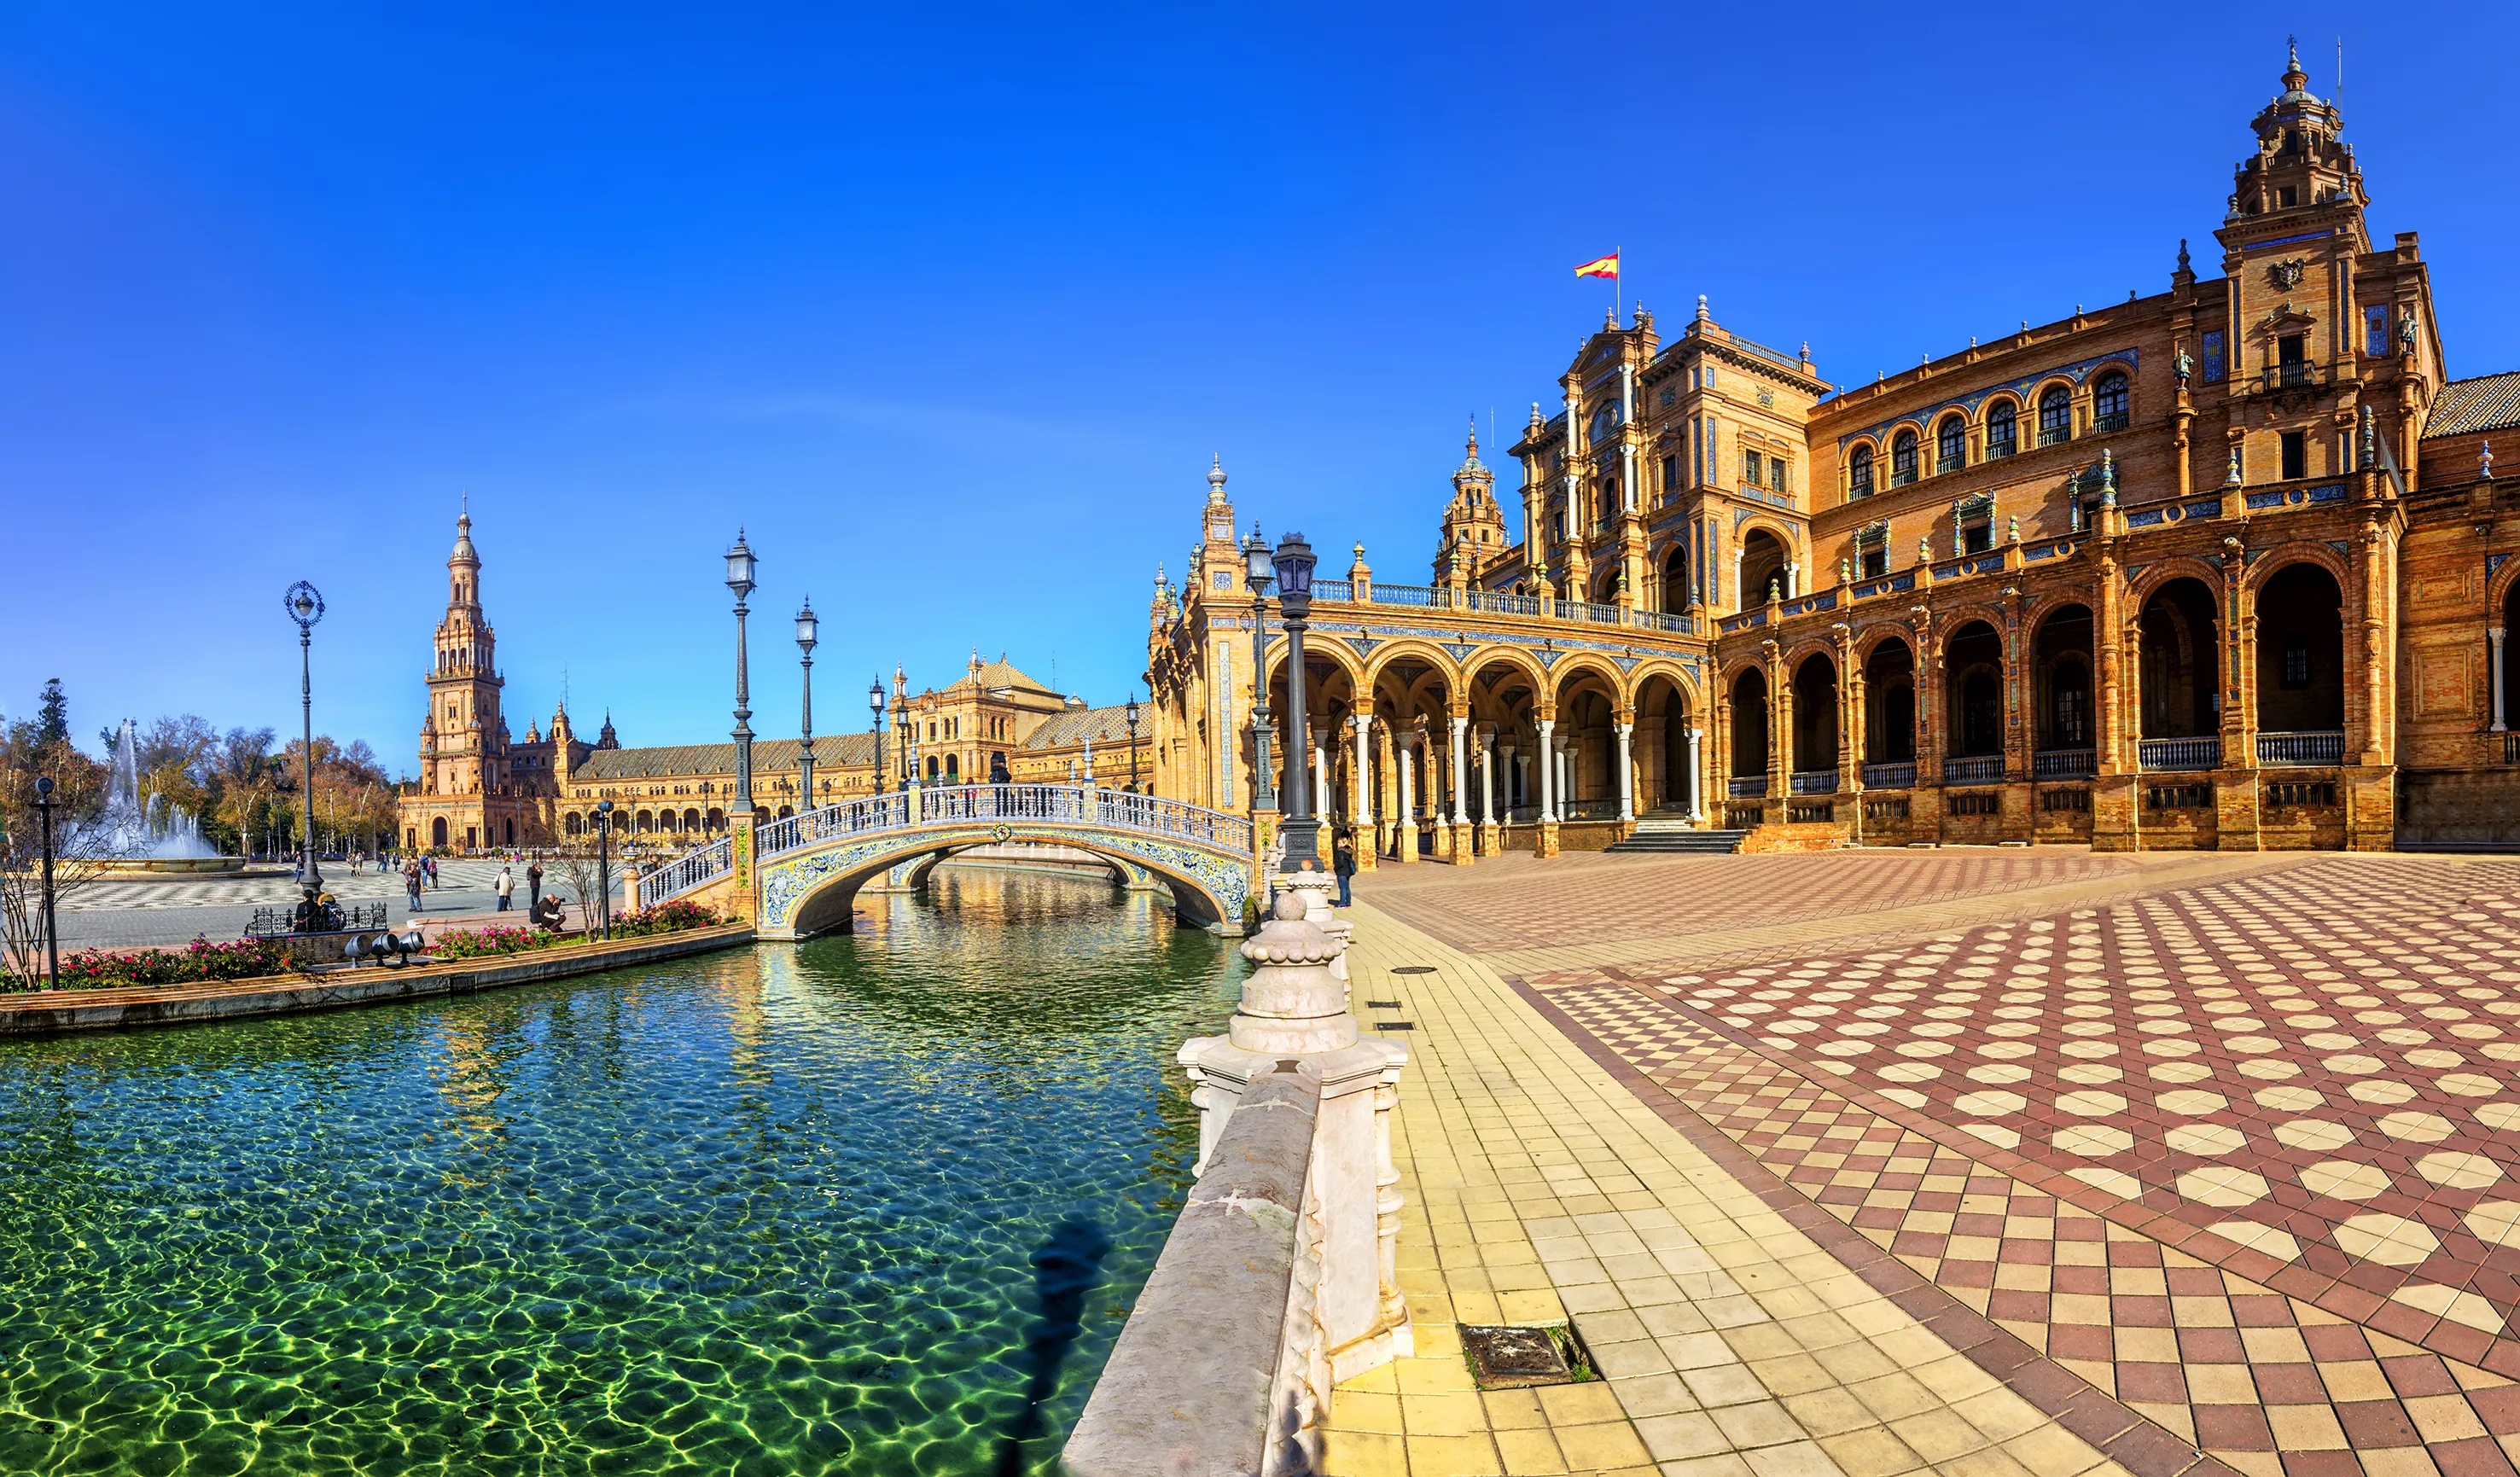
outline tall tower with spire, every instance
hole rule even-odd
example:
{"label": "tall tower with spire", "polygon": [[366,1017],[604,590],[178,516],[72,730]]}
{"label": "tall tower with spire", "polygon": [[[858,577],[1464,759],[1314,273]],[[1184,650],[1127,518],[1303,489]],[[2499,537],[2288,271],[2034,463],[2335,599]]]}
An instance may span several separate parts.
{"label": "tall tower with spire", "polygon": [[446,610],[434,633],[434,661],[428,677],[429,711],[424,725],[424,748],[429,759],[433,791],[441,795],[497,794],[504,783],[505,730],[499,699],[503,682],[495,660],[495,636],[480,603],[480,559],[471,537],[469,511],[459,515],[456,540],[448,561],[449,597]]}
{"label": "tall tower with spire", "polygon": [[1465,459],[1451,476],[1455,492],[1442,519],[1434,564],[1434,579],[1437,584],[1475,584],[1485,567],[1506,555],[1508,548],[1505,520],[1493,490],[1494,472],[1480,460],[1474,418],[1466,441]]}

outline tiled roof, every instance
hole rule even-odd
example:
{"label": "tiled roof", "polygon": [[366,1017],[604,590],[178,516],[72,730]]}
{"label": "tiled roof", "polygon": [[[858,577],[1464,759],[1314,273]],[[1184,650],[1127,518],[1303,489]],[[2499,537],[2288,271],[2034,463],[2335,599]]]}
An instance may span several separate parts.
{"label": "tiled roof", "polygon": [[2520,425],[2520,371],[2450,381],[2435,396],[2423,434],[2428,439]]}
{"label": "tiled roof", "polygon": [[1046,694],[1052,690],[1002,659],[983,663],[977,672],[978,685],[983,688],[1007,687]]}
{"label": "tiled roof", "polygon": [[[672,776],[731,776],[735,769],[735,745],[730,741],[722,743],[602,750],[592,751],[574,773],[574,779],[601,781],[666,778]],[[866,731],[816,737],[816,764],[826,768],[872,767],[875,737]],[[764,739],[753,743],[753,767],[756,773],[797,769],[800,745],[797,739]]]}
{"label": "tiled roof", "polygon": [[[1024,741],[1024,748],[1041,750],[1079,746],[1090,737],[1097,744],[1125,744],[1130,737],[1124,706],[1070,709],[1049,719],[1033,731]],[[1140,727],[1141,737],[1148,732],[1143,715]]]}

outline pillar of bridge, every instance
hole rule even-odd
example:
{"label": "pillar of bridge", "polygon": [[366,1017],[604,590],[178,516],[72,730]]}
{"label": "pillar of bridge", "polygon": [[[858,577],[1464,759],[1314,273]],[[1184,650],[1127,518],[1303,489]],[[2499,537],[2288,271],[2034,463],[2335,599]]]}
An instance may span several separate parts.
{"label": "pillar of bridge", "polygon": [[[1408,1052],[1400,1043],[1361,1032],[1334,967],[1346,944],[1307,917],[1325,904],[1318,871],[1286,878],[1266,923],[1240,950],[1253,966],[1226,1035],[1188,1041],[1177,1055],[1193,1083],[1192,1099],[1201,1111],[1200,1172],[1254,1077],[1295,1070],[1321,1083],[1308,1190],[1317,1194],[1323,1231],[1321,1280],[1313,1311],[1335,1383],[1414,1353],[1414,1333],[1396,1275],[1396,1237],[1402,1201],[1390,1149],[1391,1116]],[[1257,1316],[1266,1310],[1218,1309],[1218,1318]]]}

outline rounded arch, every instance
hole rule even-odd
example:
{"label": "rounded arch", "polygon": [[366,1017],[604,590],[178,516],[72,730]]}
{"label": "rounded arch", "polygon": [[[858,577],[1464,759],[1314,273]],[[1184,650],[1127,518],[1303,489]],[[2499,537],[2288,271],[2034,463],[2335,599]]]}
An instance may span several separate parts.
{"label": "rounded arch", "polygon": [[1669,656],[1651,656],[1643,659],[1626,675],[1632,693],[1642,694],[1648,680],[1660,679],[1671,683],[1679,692],[1692,713],[1702,711],[1702,693],[1696,678],[1685,664]]}
{"label": "rounded arch", "polygon": [[1753,517],[1735,528],[1735,608],[1748,609],[1766,604],[1772,589],[1784,596],[1793,593],[1783,590],[1784,566],[1795,561],[1796,543],[1790,530],[1780,523],[1766,517]]}
{"label": "rounded arch", "polygon": [[1197,870],[1183,859],[1184,849],[1151,837],[1144,852],[1103,839],[1021,823],[1004,823],[1005,835],[987,822],[946,832],[908,832],[892,837],[843,840],[777,858],[762,865],[765,936],[798,938],[849,930],[855,895],[870,880],[901,866],[931,868],[956,851],[993,842],[1053,844],[1091,853],[1119,869],[1122,862],[1144,870],[1165,885],[1173,897],[1177,916],[1186,924],[1217,930],[1238,917],[1248,884],[1244,862]]}
{"label": "rounded arch", "polygon": [[2021,399],[2009,391],[1990,395],[1978,409],[1977,424],[1982,427],[1989,425],[2002,415],[2008,414],[2017,420],[2020,413]]}
{"label": "rounded arch", "polygon": [[1880,619],[1858,627],[1851,637],[1851,655],[1858,668],[1868,664],[1872,653],[1883,642],[1895,640],[1910,652],[1912,659],[1917,644],[1917,634],[1907,621],[1893,617]]}
{"label": "rounded arch", "polygon": [[449,828],[447,820],[442,816],[433,819],[431,823],[432,846],[444,847],[449,844]]}
{"label": "rounded arch", "polygon": [[1954,409],[1938,417],[1934,425],[1934,469],[1937,473],[1958,470],[1966,465],[1967,435],[1969,427],[1967,417],[1959,410]]}
{"label": "rounded arch", "polygon": [[2179,579],[2192,579],[2203,585],[2214,596],[2218,610],[2226,593],[2222,571],[2198,558],[2185,555],[2175,555],[2149,563],[2139,577],[2130,582],[2124,608],[2137,612],[2167,584]]}
{"label": "rounded arch", "polygon": [[[1506,644],[1493,644],[1475,649],[1460,665],[1473,680],[1494,665],[1511,666],[1528,681],[1535,693],[1546,692],[1550,686],[1548,672],[1527,649]],[[1464,691],[1471,685],[1465,680]]]}
{"label": "rounded arch", "polygon": [[2004,752],[2003,678],[2007,661],[2002,624],[1976,616],[1956,612],[1941,634],[1940,649],[1948,712],[1945,721],[1952,758],[1982,757]]}
{"label": "rounded arch", "polygon": [[1363,693],[1378,691],[1383,680],[1393,665],[1403,660],[1427,666],[1452,690],[1459,691],[1462,682],[1461,664],[1447,651],[1430,640],[1418,637],[1403,637],[1388,640],[1377,646],[1358,676],[1358,692]]}
{"label": "rounded arch", "polygon": [[1915,480],[1919,474],[1921,448],[1924,443],[1924,426],[1912,421],[1902,425],[1890,434],[1891,481],[1893,485],[1905,485]]}
{"label": "rounded arch", "polygon": [[[1359,655],[1344,640],[1324,639],[1321,633],[1308,632],[1305,651],[1308,665],[1316,661],[1327,662],[1348,677],[1352,685],[1363,686],[1370,663]],[[1271,641],[1264,654],[1272,689],[1282,684],[1288,649],[1287,640],[1282,635]],[[1378,647],[1376,650],[1377,657],[1383,649]]]}
{"label": "rounded arch", "polygon": [[2038,445],[2047,445],[2072,437],[2072,406],[2076,386],[2069,377],[2060,375],[2048,378],[2031,390],[2028,400],[2036,420]]}
{"label": "rounded arch", "polygon": [[2343,557],[2321,544],[2303,541],[2290,541],[2259,552],[2243,576],[2241,590],[2252,606],[2268,583],[2286,568],[2302,564],[2315,564],[2325,570],[2336,582],[2340,592],[2352,588],[2353,572]]}
{"label": "rounded arch", "polygon": [[1800,774],[1835,770],[1840,760],[1839,700],[1840,674],[1835,652],[1824,643],[1803,643],[1784,668],[1789,673],[1794,696],[1789,769]]}
{"label": "rounded arch", "polygon": [[1630,705],[1631,692],[1625,676],[1607,659],[1593,652],[1568,653],[1552,666],[1546,691],[1553,707],[1562,710],[1572,690],[1580,679],[1587,676],[1598,677],[1606,687],[1614,708],[1625,709]]}
{"label": "rounded arch", "polygon": [[1847,491],[1850,498],[1868,497],[1879,489],[1878,463],[1880,454],[1872,438],[1868,436],[1855,441],[1847,448]]}
{"label": "rounded arch", "polygon": [[2134,383],[2132,366],[2122,361],[2105,361],[2089,372],[2089,382],[2092,386],[2094,428],[2102,430],[2120,429],[2131,424]]}

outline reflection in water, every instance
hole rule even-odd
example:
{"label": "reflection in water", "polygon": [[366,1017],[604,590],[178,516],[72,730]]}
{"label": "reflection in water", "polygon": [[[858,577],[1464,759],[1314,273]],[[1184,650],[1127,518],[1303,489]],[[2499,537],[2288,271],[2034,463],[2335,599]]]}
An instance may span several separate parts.
{"label": "reflection in water", "polygon": [[1044,1471],[1169,1228],[1194,1151],[1195,1120],[1171,1076],[1172,1050],[1230,1011],[1235,962],[1217,939],[1172,927],[1165,903],[1083,879],[941,868],[926,899],[863,899],[858,933],[521,990],[279,1020],[0,1045],[0,1473],[985,1472],[1024,1410],[1028,1332],[1067,1323],[1072,1309],[1043,1306],[1031,1258],[1065,1221],[1107,1228],[1113,1245],[1032,1453]]}

